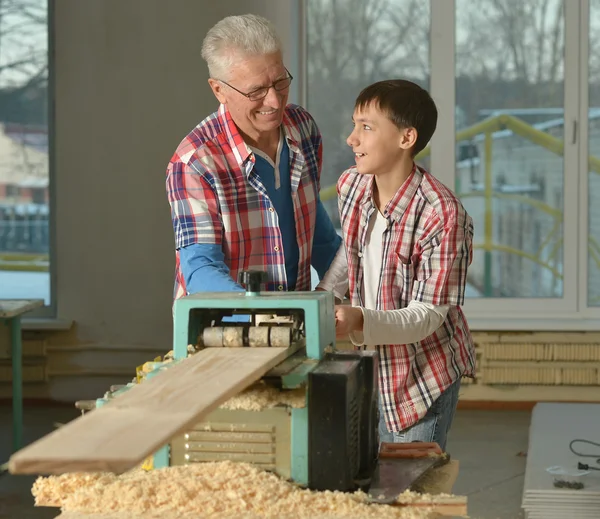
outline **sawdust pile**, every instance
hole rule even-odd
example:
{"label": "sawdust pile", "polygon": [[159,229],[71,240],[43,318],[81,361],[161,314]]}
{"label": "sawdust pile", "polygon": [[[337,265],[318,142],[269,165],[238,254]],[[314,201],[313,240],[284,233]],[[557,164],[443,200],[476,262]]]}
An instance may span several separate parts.
{"label": "sawdust pile", "polygon": [[264,409],[271,408],[281,405],[285,405],[294,408],[303,408],[306,404],[306,389],[302,388],[287,390],[280,390],[261,381],[260,381],[245,390],[231,398],[220,406],[221,409],[237,410],[260,411]]}
{"label": "sawdust pile", "polygon": [[[130,517],[160,517],[166,519],[208,518],[305,519],[425,519],[433,516],[429,508],[409,508],[367,504],[365,493],[315,492],[300,488],[276,476],[247,464],[226,461],[165,468],[151,471],[134,470],[119,476],[111,474],[70,474],[38,478],[31,489],[37,506],[61,506],[64,512],[105,513],[121,513]],[[434,501],[445,496],[421,496],[408,492],[401,495],[401,502]]]}

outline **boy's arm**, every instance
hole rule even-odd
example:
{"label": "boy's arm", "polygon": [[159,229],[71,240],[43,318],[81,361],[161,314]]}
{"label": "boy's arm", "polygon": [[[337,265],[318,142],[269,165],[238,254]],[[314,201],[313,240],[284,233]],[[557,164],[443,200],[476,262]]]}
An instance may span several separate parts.
{"label": "boy's arm", "polygon": [[459,306],[464,304],[467,274],[467,270],[472,260],[473,220],[463,211],[459,216],[450,217],[446,222],[437,221],[432,226],[430,237],[422,246],[419,255],[411,299],[434,305],[450,305]]}
{"label": "boy's arm", "polygon": [[407,307],[403,309],[382,311],[383,310],[372,310],[359,307],[336,307],[336,317],[340,334],[344,334],[341,323],[345,322],[350,332],[350,339],[356,346],[386,344],[408,344],[421,341],[433,333],[443,324],[449,310],[449,305],[437,306],[412,300]]}
{"label": "boy's arm", "polygon": [[[340,317],[347,321],[347,332],[363,332],[363,336],[355,335],[350,337],[357,345],[368,344],[408,344],[419,341],[430,335],[442,325],[450,307],[463,304],[466,285],[467,269],[472,259],[472,247],[473,227],[472,220],[465,212],[460,218],[452,217],[445,223],[439,220],[432,222],[428,238],[421,248],[413,286],[412,299],[406,309],[382,311],[354,308],[345,311],[336,307],[337,329],[341,334]],[[340,314],[338,318],[338,312],[349,312],[349,315]]]}

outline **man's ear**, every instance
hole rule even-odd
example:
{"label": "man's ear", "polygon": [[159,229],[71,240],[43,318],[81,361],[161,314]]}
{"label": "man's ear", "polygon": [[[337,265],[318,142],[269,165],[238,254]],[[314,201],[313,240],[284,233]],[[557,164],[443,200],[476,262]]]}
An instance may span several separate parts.
{"label": "man's ear", "polygon": [[402,129],[400,139],[400,148],[407,150],[413,148],[416,143],[418,136],[417,130],[412,127]]}
{"label": "man's ear", "polygon": [[214,94],[218,101],[222,104],[226,104],[226,98],[224,94],[224,85],[219,81],[209,77],[208,82]]}

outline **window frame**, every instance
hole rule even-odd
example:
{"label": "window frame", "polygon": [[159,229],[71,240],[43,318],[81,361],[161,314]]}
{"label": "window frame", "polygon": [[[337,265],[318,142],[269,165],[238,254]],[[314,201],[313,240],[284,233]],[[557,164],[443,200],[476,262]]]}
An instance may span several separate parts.
{"label": "window frame", "polygon": [[[565,16],[564,101],[565,135],[572,135],[572,139],[565,139],[563,166],[563,255],[564,259],[563,274],[563,298],[470,298],[466,300],[463,309],[471,327],[476,330],[496,329],[501,330],[527,330],[536,329],[553,330],[589,328],[596,329],[600,322],[583,323],[587,319],[586,312],[582,312],[580,303],[581,293],[579,265],[581,252],[579,232],[580,218],[578,212],[580,194],[578,186],[581,174],[580,157],[581,132],[572,133],[569,128],[577,129],[580,125],[580,92],[581,88],[579,67],[581,52],[580,41],[584,36],[578,36],[580,17],[580,3],[563,0]],[[440,113],[440,118],[452,119],[454,129],[455,103],[446,103],[445,111]],[[456,1],[432,0],[432,12],[435,4],[449,4],[444,7],[456,12]],[[454,23],[451,38],[447,36],[445,43],[450,49],[455,49]],[[455,170],[452,170],[452,177],[444,180],[455,186]],[[455,129],[451,138],[445,138],[449,142],[455,142]]]}
{"label": "window frame", "polygon": [[55,0],[47,0],[47,45],[48,77],[47,100],[48,112],[47,116],[48,124],[48,168],[49,182],[48,186],[49,226],[49,284],[50,304],[28,312],[23,320],[25,327],[27,322],[43,319],[57,319],[57,303],[56,282],[57,273],[56,262],[57,255],[56,250],[56,182],[54,153],[55,131],[55,84],[54,65],[55,59],[54,34],[55,22],[54,24]]}

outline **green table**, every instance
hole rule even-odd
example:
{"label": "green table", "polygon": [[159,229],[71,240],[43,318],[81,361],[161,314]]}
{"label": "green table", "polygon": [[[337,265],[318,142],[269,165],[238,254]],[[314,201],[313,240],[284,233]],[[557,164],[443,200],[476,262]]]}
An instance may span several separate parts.
{"label": "green table", "polygon": [[44,305],[44,301],[40,299],[14,300],[9,299],[0,299],[0,320],[10,327],[11,347],[12,380],[13,442],[13,453],[22,448],[23,414],[23,398],[22,391],[23,387],[22,376],[22,348],[21,325],[21,316],[26,312]]}

